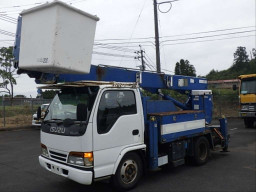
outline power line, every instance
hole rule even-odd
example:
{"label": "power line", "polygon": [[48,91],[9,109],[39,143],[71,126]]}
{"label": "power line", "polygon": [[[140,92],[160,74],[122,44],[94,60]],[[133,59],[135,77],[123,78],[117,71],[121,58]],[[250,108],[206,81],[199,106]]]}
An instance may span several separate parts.
{"label": "power line", "polygon": [[94,46],[94,48],[106,48],[120,50],[134,53],[136,50],[135,49],[131,49],[118,46],[111,45],[100,43],[95,43]]}
{"label": "power line", "polygon": [[[252,32],[256,31],[254,30],[249,30],[245,31],[241,31],[229,33],[220,34],[212,35],[202,36],[186,38],[176,39],[172,39],[161,41],[161,44],[166,42],[175,41],[181,41],[186,40],[199,39],[213,37],[229,35],[245,33]],[[136,41],[132,41],[134,42],[109,42],[105,44],[108,45],[113,45],[124,44],[128,44],[128,46],[125,47],[135,47],[133,46],[129,46],[130,43],[131,44],[143,44],[143,46],[151,46],[147,44],[151,44],[153,45],[155,44],[151,41],[140,41],[142,42]]]}
{"label": "power line", "polygon": [[104,47],[94,47],[94,49],[107,49],[117,51],[125,52],[126,51],[127,52],[134,53],[134,51],[130,51],[122,48],[118,48],[110,47],[106,47],[102,46]]}
{"label": "power line", "polygon": [[146,62],[145,63],[150,69],[156,71],[156,67],[154,65],[150,64],[148,63],[150,63],[148,59],[145,57]]}
{"label": "power line", "polygon": [[221,40],[234,39],[238,38],[251,37],[256,37],[255,35],[246,35],[248,36],[244,36],[232,37],[224,38],[216,39],[204,40],[200,41],[186,42],[179,43],[167,44],[161,45],[164,46],[174,45],[185,44],[197,43],[204,42],[217,41]]}
{"label": "power line", "polygon": [[[0,13],[8,13],[12,12],[10,13],[20,12],[24,10],[25,9],[16,9],[19,8],[31,6],[34,7],[32,6],[36,6],[48,3],[48,1],[43,1],[45,2],[41,2],[30,4],[26,4],[18,5],[3,7],[0,8]],[[73,3],[73,4],[82,2],[83,1],[87,1],[85,0],[71,0],[66,2],[64,1],[61,2],[68,3]],[[4,9],[12,9],[10,10],[2,10]],[[77,2],[72,2],[75,1],[77,1]],[[27,9],[29,9],[28,7]]]}
{"label": "power line", "polygon": [[[125,45],[121,47],[125,48],[132,47],[137,47],[141,44],[138,43],[137,45],[127,45],[129,46]],[[144,45],[143,43],[143,47],[150,47],[154,49],[155,49],[155,46],[151,45]]]}
{"label": "power line", "polygon": [[154,71],[154,69],[152,69],[151,65],[149,65],[146,61],[145,64],[150,70]]}
{"label": "power line", "polygon": [[151,41],[142,41],[138,42],[140,41],[135,41],[131,42],[127,41],[129,42],[109,42],[105,44],[108,44],[113,45],[118,44],[116,45],[121,44],[145,44],[143,43],[147,44],[151,44],[153,45],[155,44]]}
{"label": "power line", "polygon": [[7,42],[1,42],[9,45],[13,45],[13,43]]}
{"label": "power line", "polygon": [[148,44],[153,45],[155,44],[151,41],[134,41],[130,42],[132,41],[128,42],[130,41],[125,41],[113,42],[101,43],[97,41],[96,40],[95,45],[102,44],[107,45],[111,45],[126,44]]}
{"label": "power line", "polygon": [[155,68],[154,65],[150,64],[149,65],[150,61],[145,57],[146,62],[147,60],[148,65],[153,66],[151,67]]}
{"label": "power line", "polygon": [[132,31],[131,35],[129,39],[129,42],[131,40],[133,35],[138,23],[140,18],[145,6],[147,0],[145,0],[143,4],[142,8],[139,14],[134,27]]}
{"label": "power line", "polygon": [[0,9],[5,9],[8,8],[6,9],[11,8],[17,8],[29,6],[34,5],[39,5],[44,3],[45,2],[40,2],[38,3],[28,4],[16,5],[12,6],[2,7]]}
{"label": "power line", "polygon": [[[251,37],[256,37],[255,35],[247,35],[245,36],[232,37],[228,38],[215,39],[205,40],[200,41],[186,42],[177,43],[169,44],[164,44],[160,46],[176,45],[183,44],[198,43],[203,42],[214,41],[219,40],[234,39],[238,38]],[[123,46],[126,47],[138,47],[134,45],[129,45],[131,46]],[[152,47],[152,45],[142,45],[145,47]]]}
{"label": "power line", "polygon": [[[147,62],[145,62],[146,64],[151,70],[156,71],[156,67],[152,65]],[[146,61],[148,61],[147,58]]]}
{"label": "power line", "polygon": [[17,20],[15,18],[5,15],[0,15],[0,20],[2,20],[13,24],[17,24]]}
{"label": "power line", "polygon": [[[79,3],[87,0],[71,0],[65,3],[75,4],[73,3]],[[73,2],[74,1],[76,2]]]}
{"label": "power line", "polygon": [[15,34],[11,32],[10,32],[0,29],[0,34],[7,35],[8,36],[15,37]]}
{"label": "power line", "polygon": [[0,14],[0,17],[7,19],[11,21],[17,22],[17,19],[9,16],[8,15]]}
{"label": "power line", "polygon": [[14,22],[7,19],[3,18],[0,17],[0,20],[8,22],[8,23],[17,24],[17,22]]}
{"label": "power line", "polygon": [[0,34],[9,36],[13,37],[15,36],[4,33],[0,31]]}
{"label": "power line", "polygon": [[165,69],[162,69],[162,70],[175,74],[175,72]]}
{"label": "power line", "polygon": [[[16,5],[12,6],[2,7],[0,9],[14,9],[24,7],[36,5],[34,6],[39,5],[46,3],[48,3],[48,1],[43,1],[45,2],[41,2],[29,4]],[[62,1],[65,3],[72,3],[73,1],[77,1],[79,2],[75,2],[73,3],[77,3],[83,1],[87,1],[85,0],[71,0],[66,2]]]}
{"label": "power line", "polygon": [[[209,33],[219,32],[223,31],[227,31],[241,29],[250,28],[254,27],[255,29],[255,26],[247,26],[243,27],[238,27],[232,28],[220,29],[207,31],[197,32],[183,34],[173,35],[163,36],[159,38],[163,38],[174,37],[180,36],[184,36],[200,34]],[[123,41],[128,40],[130,39],[120,38],[114,38],[112,39],[98,39],[95,41]],[[153,39],[156,37],[140,37],[136,38],[132,38],[133,40],[148,39]]]}
{"label": "power line", "polygon": [[0,43],[1,42],[13,41],[15,40],[11,40],[7,39],[9,40],[0,39]]}
{"label": "power line", "polygon": [[93,51],[93,54],[100,55],[110,56],[117,57],[123,57],[130,58],[134,58],[134,56],[128,55],[114,54],[103,52],[101,52]]}
{"label": "power line", "polygon": [[11,17],[7,15],[0,15],[14,21],[17,21],[17,19],[13,17]]}
{"label": "power line", "polygon": [[198,34],[211,33],[226,31],[241,29],[252,28],[252,27],[255,28],[256,26],[247,26],[243,27],[237,27],[231,28],[221,29],[206,31],[197,32],[182,34],[174,35],[164,36],[159,38],[165,38],[172,37],[181,36],[194,35]]}
{"label": "power line", "polygon": [[[134,43],[135,42],[131,42],[131,40],[136,28],[140,18],[145,6],[147,0],[145,0],[142,7],[137,19],[132,31],[132,32],[128,41],[128,46],[130,43]],[[126,51],[124,51],[124,55],[123,58],[126,54]],[[120,43],[111,43],[114,44],[122,44]],[[120,66],[122,62],[122,59],[119,64]]]}
{"label": "power line", "polygon": [[[116,38],[114,39],[98,39],[95,41],[115,41],[126,40],[130,40],[126,38]],[[147,39],[151,39],[155,37],[141,37],[139,38],[130,38],[134,40]]]}
{"label": "power line", "polygon": [[0,31],[14,35],[16,34],[14,33],[0,29]]}
{"label": "power line", "polygon": [[251,32],[255,32],[256,30],[250,30],[246,31],[242,31],[229,33],[220,34],[212,35],[204,36],[194,37],[188,38],[178,39],[174,39],[161,41],[161,43],[163,43],[173,41],[189,40],[196,39],[206,38],[213,37],[222,36],[236,34],[246,33]]}
{"label": "power line", "polygon": [[[109,61],[115,61],[119,62],[121,59],[122,58],[118,59],[98,59],[94,58],[91,60],[96,60]],[[127,61],[131,62],[129,61],[134,60],[134,58],[130,58],[132,59],[127,60],[129,59],[125,60],[122,61]]]}
{"label": "power line", "polygon": [[156,64],[152,61],[152,60],[146,52],[145,54],[146,60],[148,58],[150,62],[154,65]]}
{"label": "power line", "polygon": [[[166,2],[158,3],[158,6],[157,7],[159,12],[163,13],[167,13],[171,10],[172,6],[172,4],[169,0],[169,2]],[[168,3],[170,4],[170,8],[169,6],[168,10],[164,11],[161,10],[160,7],[161,4],[165,4]]]}

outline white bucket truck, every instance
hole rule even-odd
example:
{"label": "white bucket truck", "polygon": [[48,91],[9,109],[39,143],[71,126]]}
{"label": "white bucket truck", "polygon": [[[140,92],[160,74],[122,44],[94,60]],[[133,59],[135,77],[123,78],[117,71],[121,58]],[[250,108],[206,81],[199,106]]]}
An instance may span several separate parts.
{"label": "white bucket truck", "polygon": [[[155,169],[166,165],[177,166],[185,163],[185,158],[192,159],[195,164],[201,165],[207,162],[210,150],[220,145],[223,150],[227,150],[229,137],[225,119],[220,119],[220,126],[211,126],[212,110],[212,93],[207,88],[207,80],[203,78],[169,75],[167,74],[105,66],[91,66],[91,58],[96,22],[98,18],[71,7],[61,2],[56,1],[22,12],[19,19],[15,49],[14,53],[19,73],[26,73],[39,84],[50,84],[41,88],[59,90],[49,106],[41,126],[41,145],[42,153],[39,157],[40,165],[50,172],[65,177],[82,184],[89,185],[96,180],[110,178],[115,187],[119,189],[131,189],[136,185],[145,171]],[[187,103],[182,103],[159,91],[160,89],[173,90],[189,95]],[[152,100],[143,94],[144,90],[158,94],[163,99],[159,100]]]}

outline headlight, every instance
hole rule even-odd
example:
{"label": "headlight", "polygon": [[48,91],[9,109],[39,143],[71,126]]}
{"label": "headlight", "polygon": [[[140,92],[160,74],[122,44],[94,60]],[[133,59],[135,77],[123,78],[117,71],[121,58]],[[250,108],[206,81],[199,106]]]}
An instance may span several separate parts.
{"label": "headlight", "polygon": [[250,110],[249,109],[249,106],[247,105],[242,105],[241,108],[241,110],[246,111]]}
{"label": "headlight", "polygon": [[77,165],[81,166],[85,166],[89,167],[93,166],[93,153],[91,152],[84,153],[82,152],[70,152],[69,155],[68,159],[68,163]]}
{"label": "headlight", "polygon": [[42,156],[49,157],[48,151],[46,146],[43,144],[41,144],[41,152]]}

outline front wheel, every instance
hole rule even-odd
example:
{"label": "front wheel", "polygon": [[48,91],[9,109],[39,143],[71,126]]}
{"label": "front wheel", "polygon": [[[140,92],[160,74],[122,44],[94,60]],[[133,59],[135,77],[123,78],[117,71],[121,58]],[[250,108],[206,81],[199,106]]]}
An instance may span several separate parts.
{"label": "front wheel", "polygon": [[126,155],[125,155],[121,161],[114,176],[112,178],[112,182],[115,188],[116,188],[119,190],[128,190],[134,188],[138,182],[142,175],[142,162],[140,157],[135,153],[130,153]]}

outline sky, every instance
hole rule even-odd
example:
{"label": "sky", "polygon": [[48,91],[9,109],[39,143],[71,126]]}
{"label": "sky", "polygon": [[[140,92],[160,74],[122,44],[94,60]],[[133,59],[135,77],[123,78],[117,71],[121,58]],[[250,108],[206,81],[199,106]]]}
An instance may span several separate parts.
{"label": "sky", "polygon": [[[256,22],[256,0],[180,0],[173,3],[160,4],[158,14],[159,24],[161,64],[162,72],[173,74],[176,62],[182,59],[190,60],[190,64],[194,65],[197,75],[207,75],[212,69],[219,70],[223,70],[229,68],[233,62],[233,55],[239,45],[245,47],[249,56],[252,49],[256,47],[256,34],[255,30]],[[141,62],[133,58],[136,56],[135,52],[140,50],[139,44],[146,53],[147,70],[155,70],[154,24],[153,5],[153,0],[63,0],[63,1],[77,8],[94,15],[97,15],[100,19],[97,24],[95,38],[95,44],[100,43],[102,45],[94,45],[94,52],[115,54],[112,56],[93,54],[92,64],[97,65],[101,64],[132,68],[138,68]],[[38,5],[47,2],[43,0],[0,0],[0,14],[8,17],[17,18],[21,11]],[[20,94],[35,97],[37,92],[35,81],[24,74],[17,77],[17,84],[14,89],[14,95]],[[9,22],[5,20],[0,20],[0,29],[13,33],[17,30],[15,22]],[[13,45],[14,37],[0,34],[0,47]],[[170,11],[166,13],[160,13],[168,11],[171,5]],[[159,3],[165,0],[158,0]]]}

